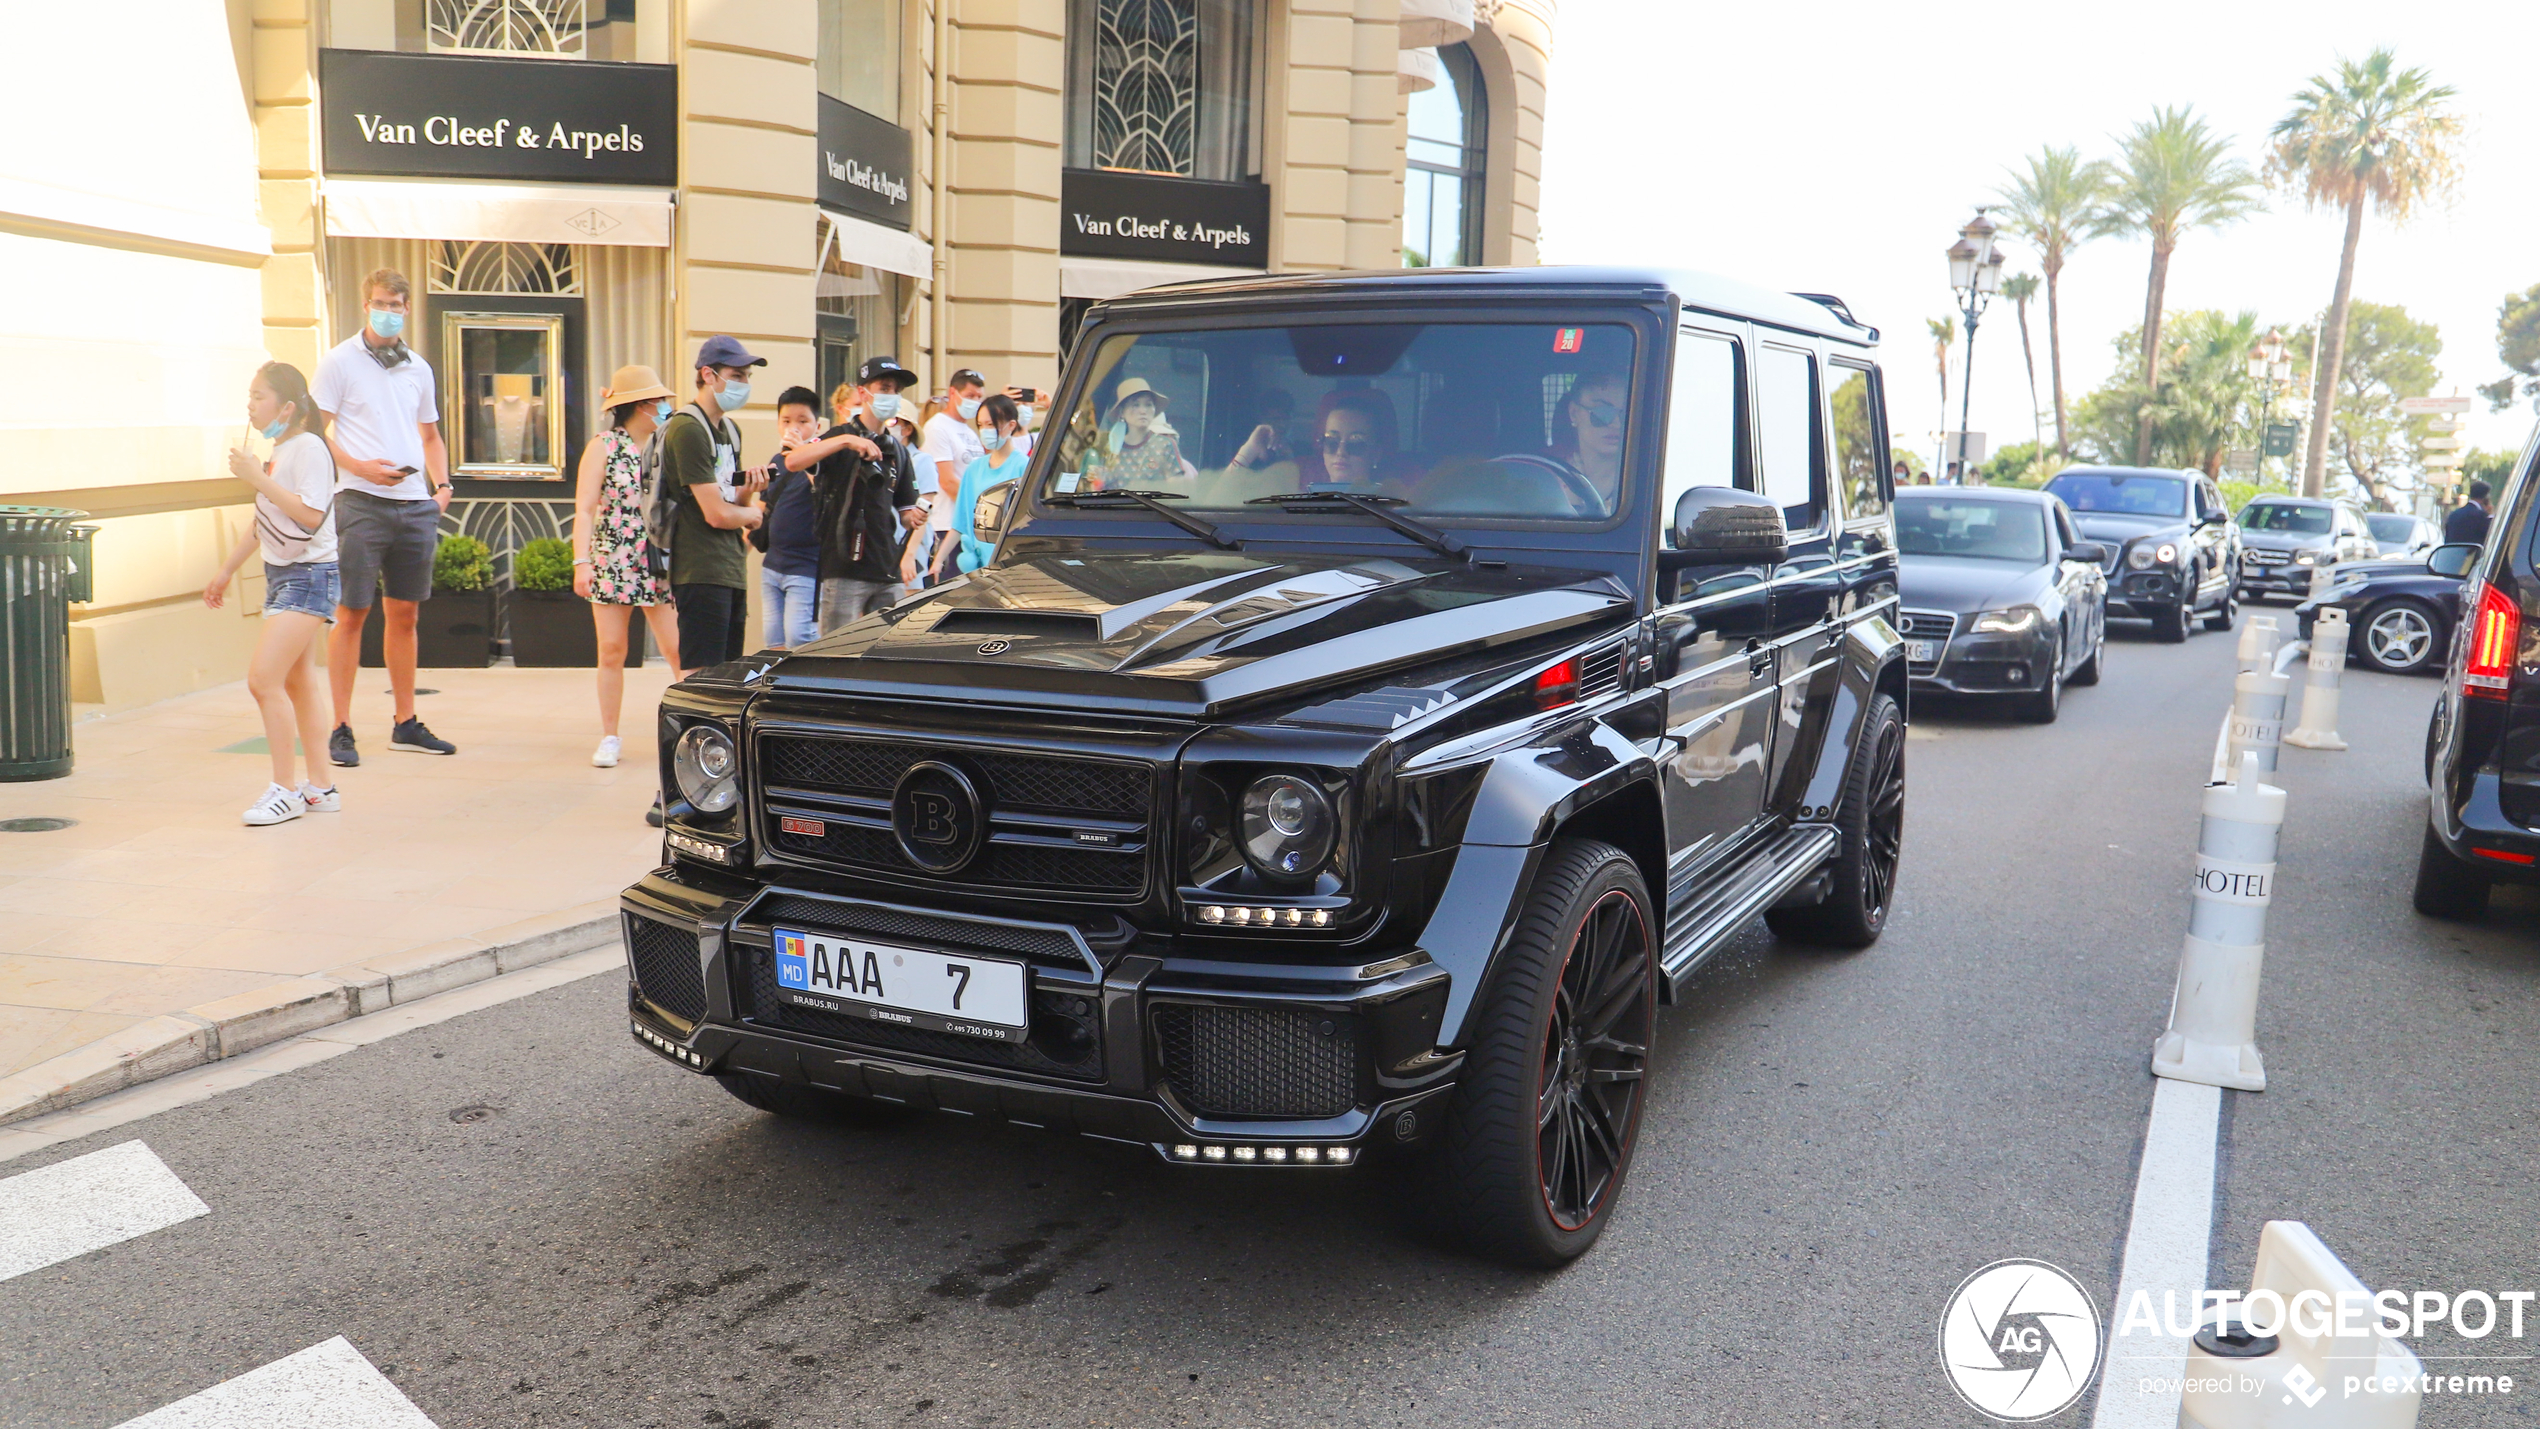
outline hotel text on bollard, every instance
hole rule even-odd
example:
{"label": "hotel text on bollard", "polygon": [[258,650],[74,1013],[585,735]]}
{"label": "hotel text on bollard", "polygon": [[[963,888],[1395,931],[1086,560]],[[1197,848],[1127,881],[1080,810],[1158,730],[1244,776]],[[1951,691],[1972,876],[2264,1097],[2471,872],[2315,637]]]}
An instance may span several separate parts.
{"label": "hotel text on bollard", "polygon": [[2276,850],[2286,802],[2283,790],[2261,783],[2254,753],[2245,753],[2235,783],[2209,785],[2204,792],[2195,885],[2168,1030],[2156,1041],[2151,1068],[2157,1076],[2247,1091],[2264,1091],[2266,1074],[2254,1038],[2254,1020],[2263,962],[2266,920],[2276,875]]}
{"label": "hotel text on bollard", "polygon": [[2255,756],[2261,773],[2272,773],[2277,769],[2283,730],[2283,718],[2291,683],[2286,676],[2262,672],[2243,672],[2234,678],[2235,697],[2227,730],[2225,768],[2230,778],[2238,778],[2246,756]]}
{"label": "hotel text on bollard", "polygon": [[2346,657],[2349,629],[2344,610],[2331,607],[2318,612],[2309,643],[2305,689],[2298,726],[2284,736],[2284,742],[2306,749],[2341,751],[2349,747],[2337,731],[2342,674]]}
{"label": "hotel text on bollard", "polygon": [[2264,672],[2270,669],[2282,635],[2272,614],[2256,613],[2250,616],[2240,635],[2237,650],[2239,669],[2241,673]]}
{"label": "hotel text on bollard", "polygon": [[2418,1420],[2422,1364],[2415,1354],[2379,1330],[2367,1287],[2301,1222],[2269,1221],[2263,1228],[2248,1297],[2222,1291],[2219,1317],[2194,1335],[2185,1363],[2179,1429],[2266,1429],[2290,1424],[2319,1429],[2413,1429]]}

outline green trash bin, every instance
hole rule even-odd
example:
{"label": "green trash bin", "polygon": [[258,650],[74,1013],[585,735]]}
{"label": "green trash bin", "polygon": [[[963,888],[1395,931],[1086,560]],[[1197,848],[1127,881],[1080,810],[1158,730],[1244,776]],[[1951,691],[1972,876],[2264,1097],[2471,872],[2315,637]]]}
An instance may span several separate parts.
{"label": "green trash bin", "polygon": [[89,551],[95,528],[76,525],[87,513],[61,508],[0,505],[0,781],[26,781],[62,777],[72,770],[69,640],[69,605],[93,598]]}

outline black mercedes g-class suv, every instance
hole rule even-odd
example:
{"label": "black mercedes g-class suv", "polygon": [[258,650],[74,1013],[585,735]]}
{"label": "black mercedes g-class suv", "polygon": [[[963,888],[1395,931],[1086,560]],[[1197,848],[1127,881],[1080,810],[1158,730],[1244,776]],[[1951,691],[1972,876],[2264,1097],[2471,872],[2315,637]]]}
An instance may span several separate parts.
{"label": "black mercedes g-class suv", "polygon": [[1857,948],[1877,938],[1890,908],[1902,828],[1905,691],[1876,334],[1835,301],[1659,272],[1526,268],[1241,279],[1152,290],[1091,308],[1026,477],[979,503],[989,564],[801,649],[700,671],[660,707],[667,861],[623,895],[634,1036],[757,1108],[803,1116],[880,1099],[1137,1142],[1192,1168],[1312,1173],[1397,1153],[1438,1188],[1423,1204],[1468,1245],[1522,1264],[1566,1261],[1599,1235],[1632,1159],[1659,1005],[1753,915],[1794,940]]}

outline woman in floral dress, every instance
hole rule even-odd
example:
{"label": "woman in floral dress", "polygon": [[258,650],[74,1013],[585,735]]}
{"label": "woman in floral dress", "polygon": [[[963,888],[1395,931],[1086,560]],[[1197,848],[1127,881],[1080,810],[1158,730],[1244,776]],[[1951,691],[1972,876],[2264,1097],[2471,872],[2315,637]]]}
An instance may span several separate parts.
{"label": "woman in floral dress", "polygon": [[640,608],[667,663],[676,670],[678,653],[676,620],[667,578],[649,571],[645,513],[645,449],[674,406],[674,396],[650,367],[626,366],[617,370],[600,398],[610,425],[588,443],[579,465],[576,500],[574,589],[591,603],[596,632],[598,701],[603,736],[591,759],[595,767],[615,767],[621,756],[619,729],[631,612]]}

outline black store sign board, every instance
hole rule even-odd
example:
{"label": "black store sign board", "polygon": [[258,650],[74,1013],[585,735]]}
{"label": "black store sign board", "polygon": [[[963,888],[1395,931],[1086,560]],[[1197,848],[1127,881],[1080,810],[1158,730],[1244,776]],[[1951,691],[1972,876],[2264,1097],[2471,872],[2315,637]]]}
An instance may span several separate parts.
{"label": "black store sign board", "polygon": [[676,76],[675,66],[324,49],[320,57],[324,163],[328,174],[595,183],[671,188],[677,185]]}
{"label": "black store sign board", "polygon": [[1215,182],[1094,170],[1063,170],[1061,253],[1266,269],[1271,193],[1263,184]]}
{"label": "black store sign board", "polygon": [[819,202],[826,207],[902,230],[910,229],[912,213],[910,202],[914,139],[911,132],[825,94],[818,97],[818,136],[822,160],[817,189]]}

